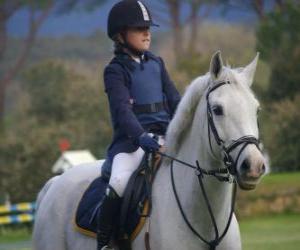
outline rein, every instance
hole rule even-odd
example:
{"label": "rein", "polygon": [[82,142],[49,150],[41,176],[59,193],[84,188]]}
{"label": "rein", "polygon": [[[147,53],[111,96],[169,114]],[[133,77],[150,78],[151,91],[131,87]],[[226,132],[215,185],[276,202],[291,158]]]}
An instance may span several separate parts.
{"label": "rein", "polygon": [[[158,152],[157,153],[164,157],[171,159],[171,166],[170,170],[172,186],[175,198],[181,214],[185,222],[189,228],[196,236],[210,247],[210,250],[215,250],[227,233],[232,220],[232,218],[234,211],[236,198],[237,188],[236,181],[234,180],[229,172],[228,168],[220,168],[216,170],[208,170],[201,168],[198,161],[196,161],[196,166],[192,165],[188,163],[177,159],[164,153]],[[193,227],[191,223],[187,217],[184,211],[178,195],[175,183],[174,172],[173,170],[174,166],[174,161],[180,163],[185,166],[195,169],[195,173],[198,179],[202,194],[203,194],[208,211],[214,228],[215,233],[215,237],[212,241],[207,240],[197,232],[197,230]],[[204,186],[203,179],[206,176],[211,176],[215,177],[218,181],[232,183],[234,184],[231,206],[230,214],[225,228],[223,233],[220,236],[219,232],[214,214],[213,213],[212,209],[206,190]]]}
{"label": "rein", "polygon": [[218,228],[215,217],[213,213],[211,205],[208,198],[206,190],[204,186],[203,181],[204,173],[202,172],[202,168],[200,168],[198,160],[196,163],[197,165],[197,169],[196,173],[202,193],[204,197],[207,208],[213,225],[215,233],[215,239],[210,241],[205,239],[204,237],[200,235],[197,231],[192,225],[188,219],[182,207],[176,188],[173,169],[173,162],[172,160],[171,167],[171,178],[173,191],[179,208],[182,216],[189,228],[196,236],[210,247],[210,250],[215,250],[216,248],[222,240],[227,233],[232,220],[232,216],[233,216],[236,198],[236,182],[235,180],[233,181],[234,185],[234,189],[232,197],[230,214],[225,228],[224,231],[221,236],[220,236]]}
{"label": "rein", "polygon": [[231,183],[234,181],[227,167],[225,168],[221,168],[214,170],[208,170],[201,168],[198,164],[195,166],[186,162],[180,160],[176,158],[166,154],[158,151],[156,153],[164,157],[171,159],[173,164],[173,161],[180,163],[183,165],[188,167],[194,169],[196,174],[198,175],[199,170],[200,171],[202,175],[212,176],[216,178],[218,180],[222,182],[227,182]]}
{"label": "rein", "polygon": [[[231,223],[234,211],[237,191],[237,185],[236,181],[233,177],[236,173],[237,164],[240,157],[245,148],[250,144],[254,144],[259,150],[259,139],[251,135],[246,135],[232,141],[229,146],[225,146],[225,142],[219,135],[213,119],[213,115],[209,99],[209,95],[218,88],[226,84],[232,84],[227,79],[226,81],[222,81],[215,84],[209,88],[206,95],[207,107],[208,135],[210,148],[213,156],[217,158],[214,153],[211,140],[211,133],[212,133],[217,144],[220,148],[223,156],[223,162],[226,167],[213,170],[208,170],[201,168],[198,161],[196,161],[196,166],[180,160],[161,152],[156,152],[164,157],[171,159],[171,163],[170,172],[173,192],[182,217],[189,228],[194,234],[196,236],[210,247],[210,250],[215,250],[227,233]],[[199,182],[200,187],[212,222],[215,234],[215,238],[212,240],[207,240],[197,232],[188,219],[184,211],[177,192],[175,183],[174,172],[174,161],[190,168],[194,169]],[[204,176],[213,176],[219,181],[224,182],[233,183],[233,190],[231,204],[231,208],[229,216],[224,232],[220,235],[214,214],[213,213],[203,181]],[[238,152],[235,161],[230,154],[230,153],[241,145],[241,147]]]}

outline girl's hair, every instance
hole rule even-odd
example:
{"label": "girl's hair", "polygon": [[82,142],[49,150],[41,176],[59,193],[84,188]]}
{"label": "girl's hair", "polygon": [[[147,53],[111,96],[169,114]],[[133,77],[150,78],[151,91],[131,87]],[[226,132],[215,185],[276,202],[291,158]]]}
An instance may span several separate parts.
{"label": "girl's hair", "polygon": [[118,40],[114,40],[113,49],[114,47],[114,53],[115,55],[119,53],[123,52],[123,47],[119,41]]}
{"label": "girl's hair", "polygon": [[113,47],[114,49],[114,53],[115,55],[124,51],[122,50],[124,49],[119,39],[119,34],[122,33],[120,34],[125,35],[125,30],[122,30],[122,31],[114,36],[112,40],[114,41]]}

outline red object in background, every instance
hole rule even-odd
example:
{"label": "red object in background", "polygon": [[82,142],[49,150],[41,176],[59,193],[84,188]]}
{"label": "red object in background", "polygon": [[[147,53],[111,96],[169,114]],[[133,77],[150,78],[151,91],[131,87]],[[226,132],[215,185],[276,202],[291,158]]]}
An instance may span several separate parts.
{"label": "red object in background", "polygon": [[69,149],[70,147],[70,143],[68,139],[61,139],[59,142],[59,147],[61,151],[62,152],[63,152]]}

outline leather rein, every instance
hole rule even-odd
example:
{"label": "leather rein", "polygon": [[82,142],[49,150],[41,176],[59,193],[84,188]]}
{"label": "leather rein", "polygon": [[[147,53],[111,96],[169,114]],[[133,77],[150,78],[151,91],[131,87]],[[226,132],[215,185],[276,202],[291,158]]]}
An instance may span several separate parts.
{"label": "leather rein", "polygon": [[[161,152],[156,152],[164,157],[171,159],[171,163],[170,172],[173,192],[178,206],[182,216],[189,229],[194,233],[194,235],[209,246],[210,250],[215,250],[227,233],[231,223],[234,212],[237,189],[237,184],[235,179],[237,163],[246,146],[253,143],[259,150],[259,139],[253,136],[249,135],[244,136],[232,141],[229,146],[225,146],[225,141],[222,140],[219,135],[214,122],[213,115],[209,99],[211,93],[218,88],[227,84],[232,84],[228,80],[215,83],[211,88],[210,86],[206,94],[207,110],[208,132],[209,143],[212,154],[216,157],[212,148],[211,133],[212,133],[217,144],[220,148],[223,156],[223,162],[226,167],[213,170],[208,170],[201,168],[197,159],[196,165],[193,165]],[[214,228],[215,236],[213,240],[208,240],[201,236],[193,226],[187,217],[184,211],[177,192],[175,183],[174,172],[174,161],[190,168],[194,169],[199,182],[200,188],[202,193]],[[202,179],[206,176],[214,176],[218,181],[232,183],[233,185],[233,190],[229,217],[224,230],[222,234],[220,234],[212,208]],[[230,153],[239,146],[241,146],[235,160],[234,160]]]}

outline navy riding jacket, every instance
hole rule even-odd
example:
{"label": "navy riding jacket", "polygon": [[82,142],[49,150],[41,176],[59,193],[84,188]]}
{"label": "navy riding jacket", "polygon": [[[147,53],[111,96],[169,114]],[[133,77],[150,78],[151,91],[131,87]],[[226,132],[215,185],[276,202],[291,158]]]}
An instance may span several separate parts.
{"label": "navy riding jacket", "polygon": [[[153,132],[159,134],[165,134],[169,122],[158,122],[151,124],[141,124],[133,110],[133,101],[130,90],[131,86],[131,79],[136,67],[142,67],[139,72],[143,72],[143,68],[148,63],[154,61],[158,64],[161,76],[162,89],[165,100],[165,111],[172,117],[180,100],[180,96],[169,76],[165,67],[163,60],[149,52],[145,52],[144,57],[140,64],[137,64],[128,54],[122,53],[118,53],[106,67],[104,71],[104,77],[105,91],[108,97],[113,128],[113,139],[106,154],[111,161],[115,155],[122,152],[133,152],[137,150],[139,146],[136,141],[140,135],[145,132]],[[145,70],[145,77],[149,77],[149,74]]]}

